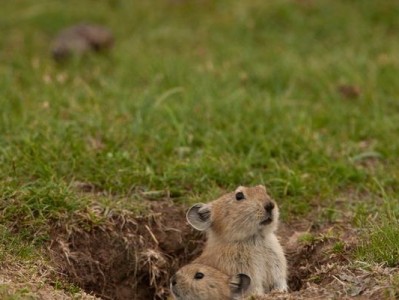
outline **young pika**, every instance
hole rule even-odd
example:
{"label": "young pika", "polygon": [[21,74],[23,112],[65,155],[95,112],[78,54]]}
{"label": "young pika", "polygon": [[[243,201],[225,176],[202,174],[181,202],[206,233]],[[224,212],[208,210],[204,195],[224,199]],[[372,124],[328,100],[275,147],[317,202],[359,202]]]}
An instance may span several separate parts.
{"label": "young pika", "polygon": [[212,267],[206,265],[194,263],[195,264],[189,264],[181,268],[170,280],[170,289],[173,297],[177,300],[235,300],[242,299],[243,295],[250,285],[251,280],[246,274],[239,274],[230,276]]}
{"label": "young pika", "polygon": [[187,221],[196,229],[207,233],[207,240],[204,251],[193,263],[209,265],[230,275],[240,273],[247,274],[251,279],[250,294],[261,295],[275,289],[281,291],[287,291],[287,264],[283,250],[275,234],[278,224],[279,211],[276,202],[267,194],[265,186],[260,185],[253,187],[238,187],[233,193],[229,193],[207,204],[196,204],[187,211]]}

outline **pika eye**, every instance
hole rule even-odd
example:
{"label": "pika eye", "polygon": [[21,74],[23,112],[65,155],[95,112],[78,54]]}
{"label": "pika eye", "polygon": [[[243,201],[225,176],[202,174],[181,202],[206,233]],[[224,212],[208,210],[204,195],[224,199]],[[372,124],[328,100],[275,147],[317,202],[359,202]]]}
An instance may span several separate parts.
{"label": "pika eye", "polygon": [[204,274],[200,272],[197,272],[194,277],[194,279],[197,279],[198,280],[203,278],[204,276]]}
{"label": "pika eye", "polygon": [[245,194],[244,196],[243,192],[237,192],[235,195],[236,200],[239,201],[245,199]]}

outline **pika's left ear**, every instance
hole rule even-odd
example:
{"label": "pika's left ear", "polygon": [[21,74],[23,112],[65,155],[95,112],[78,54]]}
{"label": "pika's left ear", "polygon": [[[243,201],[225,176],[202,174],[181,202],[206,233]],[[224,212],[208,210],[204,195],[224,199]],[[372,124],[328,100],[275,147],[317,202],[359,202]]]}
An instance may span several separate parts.
{"label": "pika's left ear", "polygon": [[194,205],[187,211],[186,217],[189,224],[194,228],[200,231],[204,231],[208,229],[211,225],[211,210],[210,206],[206,204],[199,203]]}
{"label": "pika's left ear", "polygon": [[230,278],[230,284],[229,282],[231,292],[232,292],[233,299],[240,299],[238,298],[244,295],[244,294],[248,289],[250,285],[251,281],[250,277],[248,275],[240,273],[240,274],[235,275]]}

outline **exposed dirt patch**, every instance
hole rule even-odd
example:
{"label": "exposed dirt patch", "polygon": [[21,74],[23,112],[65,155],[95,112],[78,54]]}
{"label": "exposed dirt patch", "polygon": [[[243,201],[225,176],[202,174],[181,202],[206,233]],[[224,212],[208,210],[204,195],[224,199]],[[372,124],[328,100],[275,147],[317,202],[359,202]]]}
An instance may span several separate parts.
{"label": "exposed dirt patch", "polygon": [[97,226],[87,224],[88,230],[82,230],[83,226],[71,228],[61,224],[57,225],[53,232],[50,253],[53,262],[67,280],[104,299],[149,299],[156,298],[161,299],[166,297],[169,278],[181,265],[185,264],[201,252],[202,238],[200,234],[189,227],[185,221],[185,211],[169,202],[151,204],[151,213],[145,216],[135,217],[120,214],[116,215],[102,211],[96,211],[100,215],[108,214],[107,223]]}
{"label": "exposed dirt patch", "polygon": [[357,229],[351,227],[349,222],[340,221],[326,224],[318,224],[307,222],[294,222],[281,227],[280,235],[289,238],[282,241],[285,247],[289,266],[289,285],[291,292],[288,294],[274,293],[258,299],[350,299],[356,297],[356,299],[396,299],[399,295],[399,288],[396,281],[399,274],[399,268],[388,268],[378,265],[370,265],[355,261],[351,255],[358,242],[359,233]]}
{"label": "exposed dirt patch", "polygon": [[286,253],[289,266],[289,286],[292,291],[297,291],[303,288],[309,280],[315,280],[321,283],[327,278],[321,277],[314,277],[318,270],[326,264],[339,264],[349,262],[348,252],[353,248],[356,243],[356,235],[353,229],[343,223],[325,224],[323,225],[305,222],[283,225],[280,231],[280,235],[289,239],[282,240]]}

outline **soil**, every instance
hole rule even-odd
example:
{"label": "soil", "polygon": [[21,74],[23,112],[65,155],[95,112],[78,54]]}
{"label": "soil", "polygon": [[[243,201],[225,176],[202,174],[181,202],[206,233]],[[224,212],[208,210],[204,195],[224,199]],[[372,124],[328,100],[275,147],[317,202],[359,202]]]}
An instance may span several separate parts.
{"label": "soil", "polygon": [[[82,230],[85,226],[70,228],[61,224],[54,226],[51,245],[49,251],[52,262],[57,268],[63,279],[81,287],[86,292],[101,298],[121,300],[130,299],[167,299],[169,278],[180,267],[199,255],[205,239],[201,234],[193,230],[185,221],[185,209],[168,201],[161,201],[150,205],[151,213],[136,217],[120,214],[109,214],[107,224],[98,225],[86,224],[88,229]],[[398,289],[393,287],[394,274],[399,274],[399,269],[389,269],[382,266],[367,266],[354,263],[350,254],[356,244],[358,233],[348,222],[340,221],[332,223],[317,224],[301,220],[281,225],[278,234],[286,251],[289,267],[289,281],[290,293],[283,294],[275,293],[261,299],[348,299],[354,297],[361,299],[398,299]]]}
{"label": "soil", "polygon": [[103,299],[164,299],[168,293],[168,286],[169,278],[180,267],[199,255],[202,248],[203,240],[202,235],[189,227],[186,223],[184,210],[170,202],[152,203],[150,213],[144,216],[135,217],[120,215],[111,215],[106,225],[96,226],[88,224],[91,228],[87,230],[82,230],[82,226],[71,228],[61,225],[55,226],[52,236],[52,242],[49,253],[52,261],[66,280]]}

